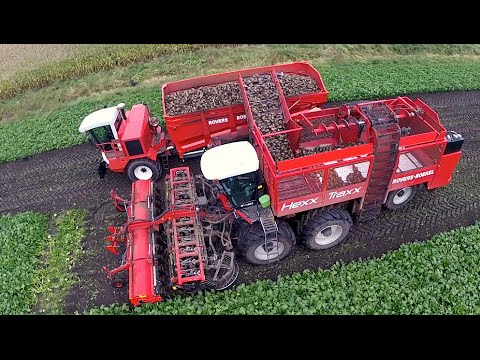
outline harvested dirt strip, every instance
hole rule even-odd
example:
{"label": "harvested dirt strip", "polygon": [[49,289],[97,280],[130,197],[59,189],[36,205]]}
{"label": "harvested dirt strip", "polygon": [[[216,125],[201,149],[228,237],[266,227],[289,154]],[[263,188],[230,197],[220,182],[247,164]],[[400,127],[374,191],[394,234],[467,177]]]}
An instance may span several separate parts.
{"label": "harvested dirt strip", "polygon": [[98,178],[97,170],[100,159],[98,150],[89,144],[61,150],[46,152],[18,161],[0,164],[0,213],[17,212],[26,210],[45,211],[58,211],[75,207],[88,208],[97,208],[100,203],[109,199],[109,191],[113,188],[119,188],[124,195],[128,194],[130,187],[129,180],[124,176],[108,172],[104,181]]}

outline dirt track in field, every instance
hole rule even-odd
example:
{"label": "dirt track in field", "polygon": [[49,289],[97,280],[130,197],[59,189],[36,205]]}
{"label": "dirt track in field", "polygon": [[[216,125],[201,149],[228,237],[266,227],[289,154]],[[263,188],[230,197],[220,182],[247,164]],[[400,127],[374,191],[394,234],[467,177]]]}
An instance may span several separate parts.
{"label": "dirt track in field", "polygon": [[[425,240],[438,233],[458,227],[472,225],[480,216],[480,185],[478,181],[480,152],[480,136],[478,127],[480,116],[480,91],[422,94],[417,96],[439,113],[442,123],[450,130],[455,130],[464,136],[463,156],[449,186],[431,191],[419,191],[416,197],[403,209],[392,212],[384,211],[379,219],[363,224],[357,224],[343,243],[337,247],[319,252],[306,251],[300,244],[292,256],[279,264],[261,267],[255,267],[240,261],[240,274],[237,282],[248,282],[264,278],[276,278],[278,274],[285,275],[305,269],[327,268],[340,259],[347,262],[359,258],[378,257],[390,250],[396,249],[403,243],[418,240]],[[89,234],[84,245],[87,254],[77,270],[82,282],[76,286],[67,300],[66,312],[81,311],[88,307],[115,302],[127,302],[126,290],[113,289],[106,281],[100,267],[106,264],[111,267],[118,265],[119,259],[103,249],[103,238],[106,234],[105,227],[109,225],[120,225],[124,220],[124,215],[116,212],[110,202],[109,191],[115,187],[122,196],[129,196],[131,186],[125,175],[108,173],[103,181],[97,177],[97,168],[100,158],[98,151],[90,145],[80,145],[72,148],[35,155],[27,159],[0,164],[0,214],[29,210],[40,211],[57,211],[76,207],[90,209]]]}

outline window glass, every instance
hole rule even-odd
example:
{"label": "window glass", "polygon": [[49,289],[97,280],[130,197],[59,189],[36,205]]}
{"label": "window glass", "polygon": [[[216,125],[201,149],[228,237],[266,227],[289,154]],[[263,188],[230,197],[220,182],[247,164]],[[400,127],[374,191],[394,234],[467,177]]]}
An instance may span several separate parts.
{"label": "window glass", "polygon": [[256,172],[257,171],[232,177],[222,180],[221,183],[227,194],[231,197],[233,204],[237,207],[245,203],[255,199],[257,183]]}
{"label": "window glass", "polygon": [[410,151],[400,154],[397,168],[396,172],[399,173],[410,171],[437,164],[439,158],[441,154],[439,146],[432,146],[434,147],[423,148]]}
{"label": "window glass", "polygon": [[360,183],[366,181],[370,164],[370,161],[363,162],[339,167],[329,170],[328,175],[327,186],[327,190],[335,189],[353,184]]}
{"label": "window glass", "polygon": [[278,201],[283,201],[294,198],[308,195],[318,193],[322,191],[323,173],[324,173],[323,169],[318,171],[310,172],[304,174],[291,176],[279,180],[278,185]]}
{"label": "window glass", "polygon": [[114,124],[116,131],[117,129],[117,134],[118,132],[119,131],[122,120],[123,120],[121,115],[119,111],[117,118],[115,122],[115,126]]}
{"label": "window glass", "polygon": [[90,130],[95,139],[97,143],[104,143],[111,142],[114,138],[113,134],[109,125],[106,126],[98,127]]}

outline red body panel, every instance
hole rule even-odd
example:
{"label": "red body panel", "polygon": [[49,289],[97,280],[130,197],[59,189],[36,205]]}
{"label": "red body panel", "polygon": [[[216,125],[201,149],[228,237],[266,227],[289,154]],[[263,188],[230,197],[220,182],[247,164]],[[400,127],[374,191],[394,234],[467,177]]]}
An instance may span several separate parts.
{"label": "red body panel", "polygon": [[[398,116],[400,128],[411,128],[411,134],[401,137],[395,167],[395,171],[390,182],[389,191],[426,182],[428,189],[445,185],[450,182],[453,170],[461,156],[461,152],[443,155],[446,144],[446,131],[439,121],[438,115],[420,100],[413,101],[405,97],[398,98],[366,103],[349,107],[349,111],[359,119],[364,118],[365,128],[360,140],[366,143],[307,156],[297,157],[293,159],[275,162],[268,149],[264,139],[277,134],[262,134],[254,122],[252,114],[247,103],[247,115],[253,129],[252,133],[260,163],[260,169],[264,176],[267,190],[271,198],[273,212],[277,216],[290,216],[296,213],[357,198],[361,198],[365,195],[369,182],[372,163],[375,159],[375,150],[376,136],[370,129],[370,120],[359,111],[362,105],[382,102]],[[300,133],[305,127],[319,133],[324,132],[333,132],[334,137],[342,131],[342,121],[328,123],[322,120],[330,118],[341,111],[341,107],[326,109],[316,109],[292,115],[284,113],[287,120],[287,130],[282,132],[287,134]],[[342,168],[360,164],[364,169],[364,181],[335,188],[327,189],[328,178],[334,168]],[[301,147],[303,143],[293,136],[288,137],[292,152]],[[312,187],[308,181],[316,176],[323,177],[322,182]],[[314,126],[315,121],[324,123]],[[358,132],[357,128],[353,128],[352,133]],[[366,162],[370,163],[366,171]],[[344,134],[343,139],[349,134]]]}
{"label": "red body panel", "polygon": [[143,105],[133,105],[130,111],[126,113],[127,120],[125,123],[125,127],[123,133],[120,135],[119,133],[119,138],[124,141],[139,139],[144,147],[144,149],[148,149],[152,139],[152,134],[148,131],[146,131],[148,127],[148,120],[150,115],[147,106]]}
{"label": "red body panel", "polygon": [[[118,132],[119,139],[113,141],[109,143],[101,144],[97,145],[106,156],[109,161],[108,165],[110,170],[116,172],[124,172],[128,164],[131,160],[143,158],[148,158],[155,161],[158,153],[166,149],[168,141],[161,127],[157,127],[155,137],[154,131],[149,125],[148,121],[151,115],[147,106],[142,104],[132,106],[131,110],[126,112],[126,120],[122,122],[121,126]],[[126,144],[130,141],[135,141],[138,140],[143,153],[135,155],[129,154]]]}
{"label": "red body panel", "polygon": [[[414,170],[394,175],[389,190],[395,190],[424,183],[429,183],[433,179],[437,172],[438,166],[434,165],[435,166],[425,167],[419,170]],[[445,185],[445,183],[442,184]]]}
{"label": "red body panel", "polygon": [[323,192],[320,192],[309,195],[298,197],[292,200],[282,201],[278,201],[276,204],[276,213],[279,217],[291,215],[300,212],[306,211],[317,208],[354,199],[359,198],[364,196],[367,188],[367,182],[360,183]]}
{"label": "red body panel", "polygon": [[461,151],[445,155],[442,156],[436,172],[431,180],[427,185],[428,190],[449,184],[451,181],[454,170],[459,161],[461,156]]}
{"label": "red body panel", "polygon": [[155,294],[154,283],[153,250],[153,240],[151,232],[154,231],[149,224],[145,222],[151,219],[150,209],[148,209],[148,198],[152,196],[152,185],[150,180],[138,180],[132,184],[132,197],[130,205],[127,209],[128,216],[132,219],[132,223],[143,222],[143,226],[134,229],[130,229],[129,233],[127,257],[130,259],[129,280],[129,298],[132,304],[137,305],[141,303],[161,301],[161,297]]}

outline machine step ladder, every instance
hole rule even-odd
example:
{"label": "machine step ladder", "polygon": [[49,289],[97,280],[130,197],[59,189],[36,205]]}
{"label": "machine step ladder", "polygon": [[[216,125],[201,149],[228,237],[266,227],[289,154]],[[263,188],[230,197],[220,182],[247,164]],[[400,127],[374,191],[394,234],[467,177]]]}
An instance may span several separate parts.
{"label": "machine step ladder", "polygon": [[369,183],[367,190],[359,216],[359,220],[372,220],[378,217],[381,211],[381,208],[388,194],[388,189],[392,177],[394,173],[394,168],[398,154],[398,149],[400,138],[400,129],[397,117],[382,103],[364,105],[360,109],[370,120],[377,139],[374,152],[374,160]]}
{"label": "machine step ladder", "polygon": [[162,168],[165,172],[169,170],[169,158],[168,154],[162,153],[160,157],[161,163]]}
{"label": "machine step ladder", "polygon": [[[260,218],[260,222],[264,231],[264,239],[265,237],[264,249],[267,254],[267,260],[268,262],[272,261],[278,257],[278,227],[274,217],[274,215],[270,207],[260,210],[259,214]],[[271,255],[272,259],[269,259]]]}

